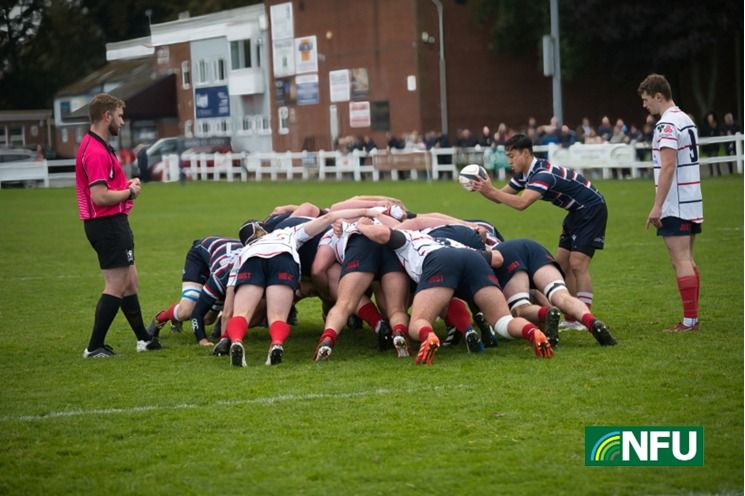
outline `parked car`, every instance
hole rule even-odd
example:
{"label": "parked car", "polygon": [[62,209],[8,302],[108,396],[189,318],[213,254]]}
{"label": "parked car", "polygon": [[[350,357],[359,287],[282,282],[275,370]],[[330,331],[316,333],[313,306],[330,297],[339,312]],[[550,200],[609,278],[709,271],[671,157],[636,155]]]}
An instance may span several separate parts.
{"label": "parked car", "polygon": [[24,161],[34,161],[38,158],[36,152],[28,149],[20,148],[0,148],[0,163]]}
{"label": "parked car", "polygon": [[166,156],[174,154],[180,156],[180,168],[189,167],[189,161],[182,158],[190,153],[205,153],[209,154],[220,153],[226,153],[232,151],[230,137],[193,138],[179,137],[173,137],[169,138],[162,138],[157,141],[147,149],[149,179],[155,181],[161,181],[166,166],[164,159]]}

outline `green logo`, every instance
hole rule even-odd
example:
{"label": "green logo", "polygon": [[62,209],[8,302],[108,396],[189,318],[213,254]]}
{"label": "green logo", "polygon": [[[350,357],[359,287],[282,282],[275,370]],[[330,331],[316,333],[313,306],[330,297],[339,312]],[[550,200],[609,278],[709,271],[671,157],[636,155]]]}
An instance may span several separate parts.
{"label": "green logo", "polygon": [[700,426],[586,426],[585,431],[585,466],[704,466],[704,429]]}

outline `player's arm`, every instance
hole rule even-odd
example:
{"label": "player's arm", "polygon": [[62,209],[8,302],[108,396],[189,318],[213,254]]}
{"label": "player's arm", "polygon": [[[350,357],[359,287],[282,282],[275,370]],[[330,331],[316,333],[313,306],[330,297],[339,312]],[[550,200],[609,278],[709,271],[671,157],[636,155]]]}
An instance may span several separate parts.
{"label": "player's arm", "polygon": [[368,217],[375,217],[379,216],[379,212],[373,209],[363,208],[355,208],[351,209],[332,211],[302,225],[305,232],[310,238],[324,231],[335,221],[343,219],[354,219],[365,216]]}
{"label": "player's arm", "polygon": [[648,216],[646,223],[646,228],[652,225],[658,228],[662,227],[661,218],[662,206],[670,190],[674,173],[676,166],[676,157],[677,151],[673,148],[660,148],[660,170],[658,180],[658,186],[656,192],[653,206]]}
{"label": "player's arm", "polygon": [[391,239],[392,229],[382,224],[372,224],[369,220],[361,219],[357,223],[357,227],[358,231],[369,239],[379,244],[386,244]]}
{"label": "player's arm", "polygon": [[507,195],[516,195],[518,191],[511,187],[509,183],[504,186],[500,189],[495,188],[490,178],[484,179],[478,178],[470,182],[470,185],[473,191],[478,191],[486,198],[496,203],[502,203],[500,195],[506,194]]}
{"label": "player's arm", "polygon": [[493,196],[494,201],[507,205],[517,210],[524,210],[542,197],[541,193],[530,189],[526,189],[520,194],[505,192],[504,189],[510,187],[507,186],[500,190],[494,189],[493,193],[494,197]]}
{"label": "player's arm", "polygon": [[106,183],[102,182],[96,183],[90,186],[91,198],[94,204],[100,206],[106,206],[115,205],[124,201],[135,198],[139,195],[140,189],[140,185],[139,181],[130,180],[128,189],[120,190],[112,190],[107,187]]}

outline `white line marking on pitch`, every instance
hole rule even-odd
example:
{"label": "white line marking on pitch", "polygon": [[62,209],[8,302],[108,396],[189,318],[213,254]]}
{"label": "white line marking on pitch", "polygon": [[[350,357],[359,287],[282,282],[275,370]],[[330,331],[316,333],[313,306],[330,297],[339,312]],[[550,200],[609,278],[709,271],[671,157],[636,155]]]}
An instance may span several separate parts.
{"label": "white line marking on pitch", "polygon": [[329,400],[350,399],[369,396],[382,396],[392,394],[406,394],[427,391],[437,392],[449,389],[470,389],[469,385],[453,385],[449,386],[437,386],[430,388],[417,388],[391,389],[381,388],[372,390],[346,393],[311,393],[299,395],[288,394],[241,400],[222,400],[211,403],[186,403],[174,405],[149,405],[121,408],[92,409],[88,410],[74,410],[51,412],[40,415],[6,416],[0,418],[2,422],[14,421],[29,422],[57,418],[89,416],[104,416],[124,414],[133,414],[161,410],[169,410],[207,408],[215,405],[228,407],[251,404],[267,405],[284,402],[299,402],[329,399]]}

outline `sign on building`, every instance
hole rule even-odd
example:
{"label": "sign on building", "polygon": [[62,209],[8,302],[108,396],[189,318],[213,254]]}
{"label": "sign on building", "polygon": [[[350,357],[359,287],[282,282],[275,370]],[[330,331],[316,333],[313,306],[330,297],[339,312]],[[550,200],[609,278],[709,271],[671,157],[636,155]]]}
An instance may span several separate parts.
{"label": "sign on building", "polygon": [[294,57],[295,49],[295,44],[293,39],[275,40],[272,41],[273,47],[273,68],[275,77],[283,77],[290,76],[295,74],[295,61]]}
{"label": "sign on building", "polygon": [[371,123],[370,103],[368,100],[363,102],[350,102],[349,107],[349,117],[350,127],[355,128],[370,127]]}
{"label": "sign on building", "polygon": [[203,118],[222,117],[230,115],[230,106],[228,88],[227,86],[218,86],[214,87],[195,88],[195,97],[194,97],[196,112],[196,118]]}
{"label": "sign on building", "polygon": [[311,36],[301,37],[295,39],[295,51],[294,55],[295,61],[295,74],[310,73],[314,73],[318,72],[318,56],[316,35]]}
{"label": "sign on building", "polygon": [[331,102],[336,102],[349,101],[351,89],[350,84],[350,71],[346,68],[341,70],[329,71],[330,99]]}
{"label": "sign on building", "polygon": [[277,4],[270,7],[271,26],[272,36],[273,40],[292,38],[294,37],[293,11],[291,1],[285,3]]}
{"label": "sign on building", "polygon": [[305,75],[299,75],[295,77],[297,96],[297,105],[308,105],[317,104],[320,102],[319,87],[319,79],[318,74],[309,74]]}

